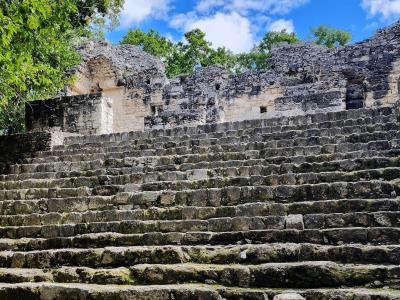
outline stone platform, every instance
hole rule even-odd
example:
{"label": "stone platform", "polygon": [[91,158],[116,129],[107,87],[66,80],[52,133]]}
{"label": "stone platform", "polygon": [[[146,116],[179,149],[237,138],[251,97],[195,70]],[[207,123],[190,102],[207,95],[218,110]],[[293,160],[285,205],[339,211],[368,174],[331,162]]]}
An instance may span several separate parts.
{"label": "stone platform", "polygon": [[[20,147],[22,138],[18,136],[16,145],[8,149],[20,149],[18,156],[7,155],[2,159],[7,162],[0,178],[0,299],[44,300],[79,299],[293,299],[400,299],[400,126],[395,108],[386,107],[257,120],[115,134],[66,137],[63,145],[51,147],[50,136],[36,136],[40,143],[31,138],[28,146]],[[13,139],[8,137],[7,143],[0,143],[3,154]]]}

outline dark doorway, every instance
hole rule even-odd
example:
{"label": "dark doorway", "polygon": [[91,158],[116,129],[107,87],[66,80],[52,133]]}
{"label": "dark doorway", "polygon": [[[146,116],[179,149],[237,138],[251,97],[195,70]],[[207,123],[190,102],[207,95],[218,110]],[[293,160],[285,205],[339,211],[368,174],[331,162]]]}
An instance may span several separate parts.
{"label": "dark doorway", "polygon": [[366,92],[366,88],[364,83],[361,81],[356,80],[352,80],[348,82],[346,89],[346,110],[356,109],[360,109],[365,107]]}

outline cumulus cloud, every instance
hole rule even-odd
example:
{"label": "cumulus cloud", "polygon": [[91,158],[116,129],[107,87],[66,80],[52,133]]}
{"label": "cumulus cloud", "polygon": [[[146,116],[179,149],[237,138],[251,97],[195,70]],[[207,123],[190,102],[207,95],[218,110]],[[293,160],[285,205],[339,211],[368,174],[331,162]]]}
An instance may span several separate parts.
{"label": "cumulus cloud", "polygon": [[158,18],[161,17],[165,17],[169,10],[171,0],[126,0],[124,6],[121,16],[121,25],[124,27],[128,27],[133,24],[141,22],[150,17],[154,17]]}
{"label": "cumulus cloud", "polygon": [[227,13],[219,12],[213,15],[204,17],[199,17],[195,18],[193,14],[189,15],[178,15],[171,21],[170,25],[178,28],[182,28],[186,31],[198,28],[205,32],[207,40],[211,42],[215,48],[220,47],[225,47],[231,50],[232,52],[237,53],[248,51],[254,46],[254,38],[252,34],[251,25],[250,21],[245,17],[242,16],[235,12]]}
{"label": "cumulus cloud", "polygon": [[197,6],[197,10],[201,12],[206,12],[210,10],[220,8],[229,11],[235,11],[241,14],[248,14],[250,11],[267,12],[270,14],[287,14],[292,10],[300,6],[307,4],[310,0],[247,0],[200,0]]}
{"label": "cumulus cloud", "polygon": [[395,17],[400,16],[400,0],[362,0],[362,7],[369,12],[370,15],[375,16],[380,15],[385,19],[390,19]]}
{"label": "cumulus cloud", "polygon": [[224,0],[203,0],[199,1],[196,7],[196,10],[202,13],[206,13],[213,9],[221,7],[223,7],[226,3],[228,1]]}
{"label": "cumulus cloud", "polygon": [[290,33],[294,32],[295,28],[292,20],[279,19],[271,23],[268,28],[270,30],[268,31],[272,31],[279,32],[285,30],[289,33]]}

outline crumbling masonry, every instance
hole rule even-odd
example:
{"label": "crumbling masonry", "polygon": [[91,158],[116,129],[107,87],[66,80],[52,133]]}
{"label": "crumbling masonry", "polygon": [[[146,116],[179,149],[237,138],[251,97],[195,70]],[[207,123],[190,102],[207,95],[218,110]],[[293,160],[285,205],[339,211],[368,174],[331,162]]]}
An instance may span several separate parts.
{"label": "crumbling masonry", "polygon": [[[134,46],[103,43],[90,44],[80,49],[84,59],[82,66],[76,71],[79,79],[67,92],[70,97],[43,103],[39,102],[29,109],[28,128],[35,131],[56,127],[63,132],[78,134],[100,134],[152,129],[163,129],[212,123],[230,122],[254,119],[337,111],[355,108],[374,108],[393,105],[399,97],[400,57],[400,22],[378,32],[372,38],[357,44],[337,49],[329,49],[311,44],[281,45],[273,48],[268,70],[237,75],[232,75],[226,70],[218,66],[203,68],[187,75],[182,75],[170,80],[166,78],[163,63]],[[82,98],[75,95],[84,95],[100,93],[95,101],[90,95],[91,108],[82,103]],[[38,118],[39,115],[52,115],[47,106],[57,106],[54,119]],[[62,106],[63,115],[59,115],[59,110]]]}
{"label": "crumbling masonry", "polygon": [[32,103],[27,109],[28,134],[0,136],[0,299],[43,300],[224,300],[400,300],[400,136],[399,109],[400,45],[400,22],[361,43],[333,50],[309,44],[283,45],[274,48],[268,70],[235,76],[217,65],[169,80],[165,77],[162,63],[132,46],[115,46],[104,43],[82,47],[84,62],[76,71],[79,81],[65,92],[70,96]]}

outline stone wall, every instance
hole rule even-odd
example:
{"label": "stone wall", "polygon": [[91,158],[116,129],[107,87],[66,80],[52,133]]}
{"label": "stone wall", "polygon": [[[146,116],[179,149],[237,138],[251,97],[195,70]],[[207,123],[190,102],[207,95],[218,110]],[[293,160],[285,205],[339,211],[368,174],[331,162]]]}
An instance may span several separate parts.
{"label": "stone wall", "polygon": [[87,95],[64,97],[43,101],[38,101],[31,103],[26,106],[26,111],[27,129],[31,132],[40,132],[42,131],[55,132],[59,131],[68,134],[80,134],[84,135],[97,134],[104,134],[113,132],[112,126],[113,122],[112,99],[105,97],[100,93]]}
{"label": "stone wall", "polygon": [[144,118],[152,113],[156,107],[163,104],[162,98],[163,88],[167,81],[163,64],[157,59],[145,53],[136,47],[128,45],[120,45],[116,46],[103,42],[95,44],[91,43],[79,49],[82,54],[84,63],[75,71],[78,77],[78,81],[68,89],[68,95],[76,95],[100,92],[105,96],[114,100],[112,110],[113,114],[112,131],[117,132],[140,130],[144,130]]}
{"label": "stone wall", "polygon": [[36,151],[43,151],[50,150],[51,146],[52,138],[51,134],[47,132],[39,132],[35,133],[30,133],[26,134],[12,135],[0,136],[0,172],[3,174],[8,172],[8,165],[15,163],[20,163],[24,158],[29,157]]}
{"label": "stone wall", "polygon": [[[129,45],[112,45],[104,42],[88,44],[79,49],[83,57],[83,64],[75,71],[79,80],[67,90],[69,95],[77,95],[93,93],[101,93],[112,100],[113,104],[107,115],[113,115],[112,121],[104,115],[96,120],[110,120],[104,124],[86,124],[85,113],[78,123],[71,117],[74,129],[69,128],[69,118],[64,118],[62,130],[82,134],[113,132],[123,132],[157,128],[170,128],[202,124],[296,115],[370,107],[390,106],[399,99],[400,73],[400,21],[390,27],[380,30],[371,38],[362,42],[337,49],[331,49],[309,43],[301,43],[293,45],[281,44],[272,49],[272,57],[268,61],[269,68],[265,70],[234,75],[222,67],[214,66],[199,69],[190,74],[182,75],[170,80],[166,79],[164,67],[161,61],[145,53],[139,48]],[[79,103],[76,108],[82,104],[82,98],[70,98]],[[84,105],[80,109],[87,110]],[[76,126],[83,123],[83,127]]]}

